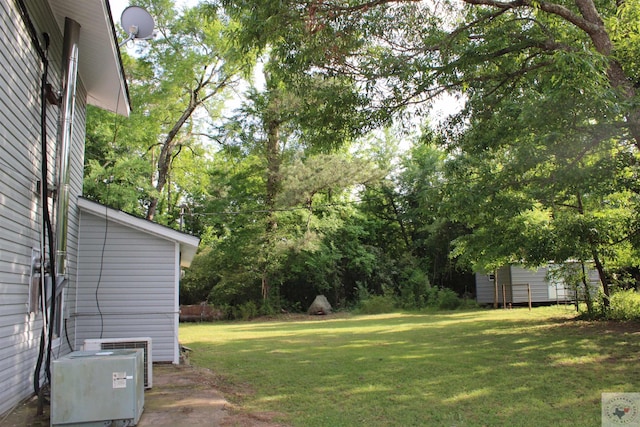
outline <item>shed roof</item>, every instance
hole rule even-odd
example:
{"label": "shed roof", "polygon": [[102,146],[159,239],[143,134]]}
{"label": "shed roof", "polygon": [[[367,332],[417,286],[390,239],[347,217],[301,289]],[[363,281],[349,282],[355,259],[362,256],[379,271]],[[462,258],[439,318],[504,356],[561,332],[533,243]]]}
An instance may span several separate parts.
{"label": "shed roof", "polygon": [[48,0],[58,26],[63,34],[65,17],[69,17],[80,24],[79,59],[79,73],[87,91],[87,102],[91,105],[126,116],[130,113],[130,100],[115,29],[108,0]]}
{"label": "shed roof", "polygon": [[78,197],[78,205],[81,210],[92,214],[153,235],[163,239],[180,243],[181,259],[180,263],[182,267],[189,267],[196,253],[200,240],[199,238],[183,232],[178,231],[142,218],[134,216],[119,210],[113,209],[101,204],[94,202],[82,197]]}

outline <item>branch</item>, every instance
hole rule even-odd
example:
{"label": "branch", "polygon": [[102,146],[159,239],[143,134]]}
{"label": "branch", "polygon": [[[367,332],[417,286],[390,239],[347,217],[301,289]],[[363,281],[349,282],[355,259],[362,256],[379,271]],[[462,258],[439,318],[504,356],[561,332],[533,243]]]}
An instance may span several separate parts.
{"label": "branch", "polygon": [[173,163],[178,156],[182,150],[184,146],[185,145],[179,144],[175,147],[177,147],[177,151],[176,152],[172,154],[171,159],[171,164],[173,164]]}
{"label": "branch", "polygon": [[147,148],[146,152],[148,153],[150,151],[154,148],[158,146],[159,146],[163,145],[160,143],[156,143],[154,144],[153,144]]}
{"label": "branch", "polygon": [[[387,4],[408,3],[417,3],[422,0],[373,0],[363,3],[352,6],[348,6],[330,5],[326,10],[337,12],[348,12],[346,13],[367,11],[368,9],[376,7]],[[321,5],[322,1],[319,2]]]}
{"label": "branch", "polygon": [[191,136],[204,137],[218,144],[223,147],[231,147],[232,145],[222,140],[219,136],[203,133],[196,132],[192,132],[188,134]]}
{"label": "branch", "polygon": [[[523,8],[529,8],[533,9],[537,8],[543,11],[557,16],[571,23],[584,31],[590,35],[600,31],[602,27],[574,13],[567,8],[557,3],[545,2],[535,2],[532,0],[517,0],[510,2],[506,2],[494,0],[463,0],[466,4],[488,6],[504,10]],[[579,0],[575,3],[578,3],[591,0]]]}

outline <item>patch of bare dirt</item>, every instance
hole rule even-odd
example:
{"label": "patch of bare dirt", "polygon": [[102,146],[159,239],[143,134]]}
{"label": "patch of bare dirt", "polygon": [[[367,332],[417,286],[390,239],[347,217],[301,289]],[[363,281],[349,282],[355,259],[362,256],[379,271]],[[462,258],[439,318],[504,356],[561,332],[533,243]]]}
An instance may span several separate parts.
{"label": "patch of bare dirt", "polygon": [[49,407],[45,406],[43,415],[37,415],[37,399],[35,396],[20,404],[11,412],[3,417],[5,418],[0,417],[0,426],[5,427],[47,427],[50,425],[49,420]]}

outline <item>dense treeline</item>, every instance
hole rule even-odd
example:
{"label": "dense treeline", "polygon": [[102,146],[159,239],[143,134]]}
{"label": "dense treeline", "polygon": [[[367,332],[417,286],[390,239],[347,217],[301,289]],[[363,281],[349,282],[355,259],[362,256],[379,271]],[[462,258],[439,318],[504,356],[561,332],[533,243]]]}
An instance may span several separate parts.
{"label": "dense treeline", "polygon": [[[488,271],[510,262],[536,266],[551,261],[594,262],[607,297],[611,286],[635,287],[640,241],[638,210],[638,148],[640,144],[640,109],[636,93],[640,37],[636,24],[640,10],[637,2],[600,3],[589,0],[567,2],[425,1],[212,1],[179,11],[170,0],[136,1],[150,10],[158,22],[158,37],[124,56],[135,110],[128,120],[91,109],[88,116],[85,194],[95,200],[201,236],[202,248],[181,283],[182,303],[208,302],[222,307],[253,307],[266,311],[305,309],[317,294],[325,294],[337,307],[350,307],[373,295],[386,296],[402,307],[417,308],[432,304],[441,287],[462,296],[473,295],[473,271]],[[429,115],[429,108],[443,93],[453,94],[459,108],[449,118]]]}

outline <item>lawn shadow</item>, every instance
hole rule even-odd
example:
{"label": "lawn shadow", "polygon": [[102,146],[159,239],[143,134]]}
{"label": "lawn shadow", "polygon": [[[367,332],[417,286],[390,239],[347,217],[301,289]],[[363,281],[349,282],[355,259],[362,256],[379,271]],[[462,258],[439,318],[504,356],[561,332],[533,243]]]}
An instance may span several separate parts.
{"label": "lawn shadow", "polygon": [[[193,359],[196,363],[226,372],[234,379],[254,384],[257,393],[244,401],[251,406],[280,408],[305,425],[315,425],[316,420],[360,419],[372,425],[392,425],[402,419],[402,425],[447,424],[474,425],[532,425],[534,418],[538,425],[593,425],[593,420],[599,419],[599,395],[605,391],[630,389],[640,383],[640,367],[634,356],[640,349],[635,329],[622,331],[574,321],[567,315],[529,317],[524,313],[479,312],[416,314],[403,313],[379,316],[361,316],[317,322],[287,322],[268,324],[227,325],[231,332],[221,341],[196,341],[188,343],[196,352]],[[310,414],[301,409],[312,404],[316,409]]]}

